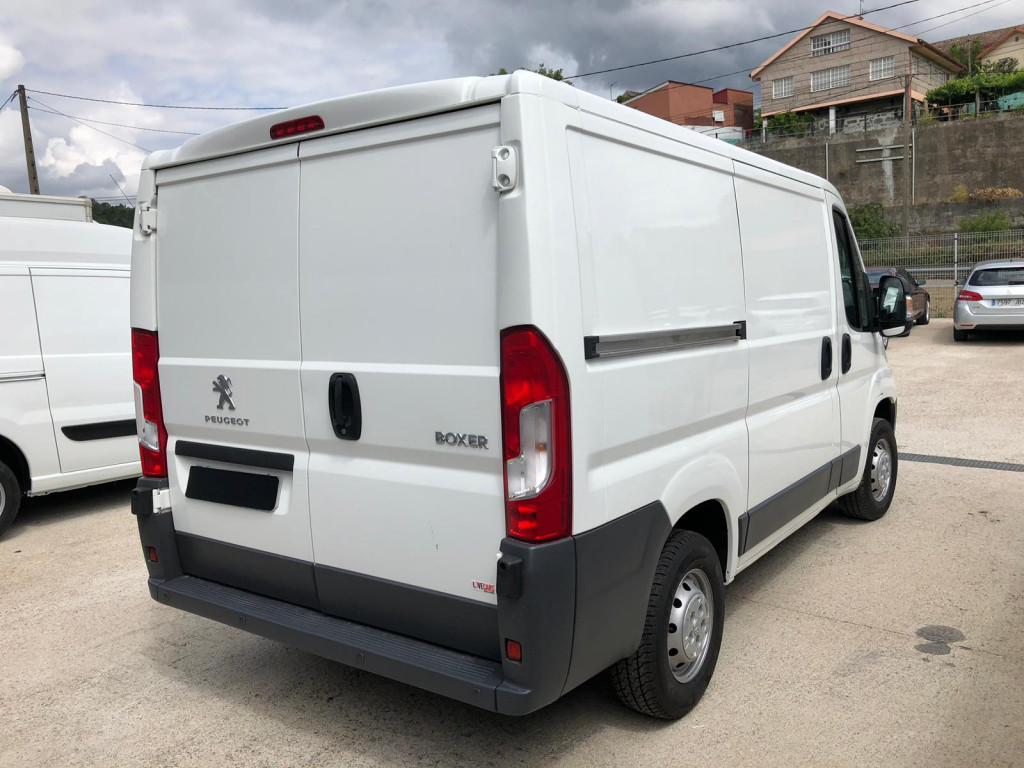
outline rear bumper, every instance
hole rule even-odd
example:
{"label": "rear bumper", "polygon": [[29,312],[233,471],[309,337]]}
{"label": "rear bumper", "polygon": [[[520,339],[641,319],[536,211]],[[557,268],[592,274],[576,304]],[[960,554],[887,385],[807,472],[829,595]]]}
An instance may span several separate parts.
{"label": "rear bumper", "polygon": [[[597,529],[559,542],[533,546],[509,539],[503,540],[495,579],[498,597],[498,642],[503,649],[506,637],[522,644],[523,662],[479,657],[414,637],[415,628],[405,635],[189,574],[183,569],[170,510],[153,510],[153,491],[160,485],[144,477],[133,493],[132,504],[149,573],[149,590],[156,601],[361,669],[498,713],[520,715],[539,709],[636,649],[639,643],[655,567],[670,526],[664,508],[656,502]],[[156,563],[149,556],[151,547],[157,551]]]}
{"label": "rear bumper", "polygon": [[954,328],[958,330],[1005,330],[1009,331],[1024,330],[1024,312],[1002,313],[975,312],[971,310],[971,302],[954,302]]}

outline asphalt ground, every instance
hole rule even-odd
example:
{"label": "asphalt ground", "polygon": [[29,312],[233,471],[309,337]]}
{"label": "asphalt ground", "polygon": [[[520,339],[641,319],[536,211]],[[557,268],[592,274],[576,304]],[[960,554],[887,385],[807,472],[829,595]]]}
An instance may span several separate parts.
{"label": "asphalt ground", "polygon": [[[0,766],[72,765],[463,766],[553,765],[560,766],[1022,766],[1024,758],[1024,473],[904,461],[899,466],[897,497],[888,515],[876,523],[854,522],[829,509],[735,579],[726,590],[727,613],[722,651],[713,682],[697,709],[678,723],[651,720],[620,707],[603,678],[595,679],[539,713],[516,719],[497,716],[159,605],[150,599],[126,482],[26,501],[18,520],[0,543]],[[935,321],[890,344],[889,356],[901,390],[896,440],[905,452],[1023,464],[1024,334],[953,344],[950,321]]]}

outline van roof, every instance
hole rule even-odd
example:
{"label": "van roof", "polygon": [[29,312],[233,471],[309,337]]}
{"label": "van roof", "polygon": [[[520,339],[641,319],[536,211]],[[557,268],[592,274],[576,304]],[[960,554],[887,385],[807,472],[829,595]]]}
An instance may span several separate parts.
{"label": "van roof", "polygon": [[92,222],[92,202],[89,198],[75,197],[61,197],[13,193],[5,187],[0,187],[0,217],[12,217],[85,222]]}
{"label": "van roof", "polygon": [[0,217],[0,265],[15,265],[20,267],[69,266],[99,268],[125,269],[130,266],[132,231],[126,228],[94,223],[27,218]]}
{"label": "van roof", "polygon": [[838,194],[830,183],[814,175],[695,132],[532,72],[518,71],[508,75],[457,78],[395,87],[345,96],[261,115],[190,139],[176,149],[155,152],[147,158],[143,168],[156,169],[211,159],[309,138],[309,134],[274,141],[270,139],[270,128],[275,124],[313,115],[321,116],[326,127],[315,136],[347,132],[383,124],[499,101],[507,95],[531,94],[558,101],[576,109],[605,117],[775,173]]}

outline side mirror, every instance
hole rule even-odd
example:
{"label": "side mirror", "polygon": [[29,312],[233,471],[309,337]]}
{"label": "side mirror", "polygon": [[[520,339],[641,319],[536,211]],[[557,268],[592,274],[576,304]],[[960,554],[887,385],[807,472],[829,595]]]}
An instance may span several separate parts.
{"label": "side mirror", "polygon": [[924,279],[919,279],[915,282],[918,286],[922,286],[926,284],[928,280]]}
{"label": "side mirror", "polygon": [[965,279],[956,279],[953,284],[957,287],[961,287],[961,286],[965,285],[966,281]]}
{"label": "side mirror", "polygon": [[907,288],[903,280],[899,276],[885,275],[880,279],[877,297],[878,304],[877,308],[878,328],[882,335],[888,337],[900,335],[910,330],[913,326],[913,319],[907,320]]}

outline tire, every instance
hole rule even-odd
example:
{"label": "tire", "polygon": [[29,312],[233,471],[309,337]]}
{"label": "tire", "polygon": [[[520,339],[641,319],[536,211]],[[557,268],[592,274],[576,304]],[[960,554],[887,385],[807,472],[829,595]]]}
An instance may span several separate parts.
{"label": "tire", "polygon": [[4,533],[14,521],[21,503],[21,488],[15,475],[6,464],[0,461],[0,536]]}
{"label": "tire", "polygon": [[930,324],[930,300],[927,300],[925,310],[921,318],[915,324],[923,326]]}
{"label": "tire", "polygon": [[964,330],[959,330],[954,328],[953,333],[953,338],[955,342],[962,342],[968,340],[968,332]]}
{"label": "tire", "polygon": [[[610,670],[614,689],[620,700],[634,710],[657,718],[676,719],[683,717],[697,704],[708,686],[718,659],[724,623],[724,581],[717,553],[705,537],[690,531],[675,531],[668,538],[656,570],[640,645],[633,655],[616,663]],[[686,643],[695,633],[697,640]],[[687,629],[699,630],[691,634]]]}
{"label": "tire", "polygon": [[849,517],[870,521],[878,520],[886,514],[892,502],[897,481],[898,469],[898,451],[892,426],[885,419],[875,418],[873,421],[865,469],[860,483],[855,490],[839,498],[839,509]]}

